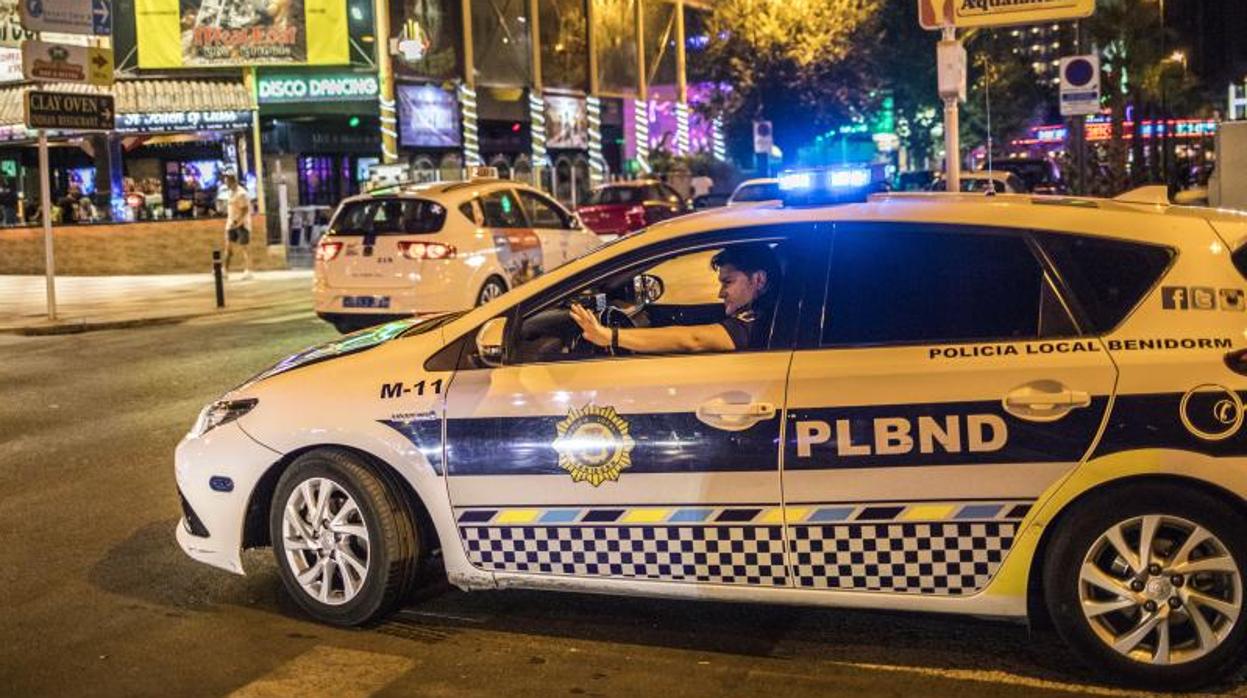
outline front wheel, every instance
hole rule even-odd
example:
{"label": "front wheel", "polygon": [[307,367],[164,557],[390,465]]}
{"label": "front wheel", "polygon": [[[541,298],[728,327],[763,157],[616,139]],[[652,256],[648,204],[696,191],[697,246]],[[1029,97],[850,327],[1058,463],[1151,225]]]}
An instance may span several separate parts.
{"label": "front wheel", "polygon": [[319,621],[342,626],[358,625],[382,617],[394,609],[409,592],[414,581],[420,553],[415,519],[401,494],[357,455],[341,449],[320,449],[303,455],[293,462],[279,480],[271,505],[270,532],[279,573],[289,594],[307,612]]}
{"label": "front wheel", "polygon": [[1137,484],[1099,495],[1073,509],[1057,531],[1044,565],[1044,593],[1057,630],[1081,658],[1097,668],[1105,668],[1130,683],[1151,688],[1190,689],[1224,678],[1240,664],[1246,630],[1239,618],[1243,609],[1245,549],[1243,516],[1217,497],[1178,485]]}

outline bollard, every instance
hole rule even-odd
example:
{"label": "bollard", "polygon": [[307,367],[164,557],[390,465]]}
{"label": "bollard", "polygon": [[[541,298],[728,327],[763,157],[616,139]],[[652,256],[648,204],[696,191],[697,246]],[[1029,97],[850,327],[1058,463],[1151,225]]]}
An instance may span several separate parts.
{"label": "bollard", "polygon": [[212,253],[212,264],[215,288],[216,307],[221,308],[225,305],[223,281],[223,267],[220,249],[214,249]]}

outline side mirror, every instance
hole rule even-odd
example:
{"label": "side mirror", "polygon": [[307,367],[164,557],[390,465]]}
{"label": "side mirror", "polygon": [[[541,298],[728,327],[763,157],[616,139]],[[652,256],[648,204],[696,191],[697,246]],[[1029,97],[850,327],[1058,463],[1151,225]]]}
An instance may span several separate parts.
{"label": "side mirror", "polygon": [[634,280],[635,297],[639,305],[646,305],[654,303],[658,301],[664,293],[665,289],[663,282],[659,277],[649,274],[639,274]]}
{"label": "side mirror", "polygon": [[580,230],[584,228],[584,225],[578,213],[571,213],[569,223],[570,229],[575,230]]}
{"label": "side mirror", "polygon": [[506,325],[506,317],[496,317],[486,322],[478,331],[476,337],[476,347],[478,356],[483,364],[493,367],[501,366],[503,357],[503,349]]}

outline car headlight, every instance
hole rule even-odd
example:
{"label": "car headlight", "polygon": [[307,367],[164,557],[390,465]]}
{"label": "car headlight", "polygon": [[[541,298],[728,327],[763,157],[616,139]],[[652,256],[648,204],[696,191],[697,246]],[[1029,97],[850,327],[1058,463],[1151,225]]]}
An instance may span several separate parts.
{"label": "car headlight", "polygon": [[248,399],[226,400],[218,400],[204,407],[197,419],[188,436],[192,438],[198,438],[215,428],[233,421],[243,416],[249,412],[258,404],[258,400],[253,398]]}

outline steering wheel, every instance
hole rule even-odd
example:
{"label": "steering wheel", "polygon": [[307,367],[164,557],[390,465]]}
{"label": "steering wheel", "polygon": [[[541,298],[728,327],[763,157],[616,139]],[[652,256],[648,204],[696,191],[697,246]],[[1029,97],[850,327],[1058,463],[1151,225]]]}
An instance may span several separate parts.
{"label": "steering wheel", "polygon": [[[598,322],[606,327],[617,327],[623,329],[636,328],[635,321],[622,309],[607,305],[602,311],[597,313]],[[612,352],[611,347],[601,347],[584,341],[583,334],[577,333],[572,339],[569,346],[570,353],[581,353],[604,356],[632,354],[632,352],[622,348]]]}

